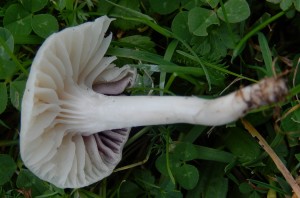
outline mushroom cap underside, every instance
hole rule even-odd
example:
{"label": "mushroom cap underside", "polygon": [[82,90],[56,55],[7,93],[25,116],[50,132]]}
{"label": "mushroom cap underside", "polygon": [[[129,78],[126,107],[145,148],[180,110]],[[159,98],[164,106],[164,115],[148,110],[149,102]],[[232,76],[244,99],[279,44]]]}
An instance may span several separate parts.
{"label": "mushroom cap underside", "polygon": [[120,68],[111,63],[117,58],[104,56],[112,38],[111,34],[105,38],[106,32],[112,20],[104,15],[93,22],[88,22],[78,26],[67,28],[50,36],[39,49],[32,64],[30,74],[26,86],[22,102],[20,143],[21,155],[23,162],[30,170],[40,178],[62,188],[77,188],[89,185],[102,179],[110,174],[121,159],[122,150],[129,134],[130,128],[100,131],[96,129],[90,130],[89,122],[82,113],[83,104],[88,102],[89,97],[96,95],[100,98],[106,96],[102,94],[116,95],[122,93],[126,87],[132,86],[135,76],[135,70],[127,66]]}

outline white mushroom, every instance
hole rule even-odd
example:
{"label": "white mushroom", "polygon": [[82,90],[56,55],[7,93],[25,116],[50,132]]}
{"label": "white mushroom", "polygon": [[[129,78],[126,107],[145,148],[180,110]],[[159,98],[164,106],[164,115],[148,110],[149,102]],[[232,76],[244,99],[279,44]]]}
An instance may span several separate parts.
{"label": "white mushroom", "polygon": [[110,174],[121,159],[123,146],[127,140],[130,128],[136,126],[181,123],[186,123],[206,125],[221,125],[234,121],[245,114],[248,110],[276,101],[288,92],[284,80],[275,78],[267,78],[258,83],[217,99],[208,100],[195,97],[155,96],[125,96],[119,95],[125,88],[133,85],[136,73],[129,66],[117,67],[112,63],[117,57],[104,57],[105,53],[110,43],[112,36],[104,36],[111,21],[107,16],[99,17],[95,22],[90,22],[74,27],[68,28],[49,37],[40,48],[33,62],[23,98],[22,105],[20,142],[21,156],[26,166],[40,178],[62,188],[77,188],[89,185],[102,179]]}

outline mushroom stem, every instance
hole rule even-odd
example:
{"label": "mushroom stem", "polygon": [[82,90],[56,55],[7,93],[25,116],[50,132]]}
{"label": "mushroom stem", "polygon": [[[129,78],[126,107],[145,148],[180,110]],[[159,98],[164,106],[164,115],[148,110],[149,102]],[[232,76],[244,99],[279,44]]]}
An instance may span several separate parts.
{"label": "mushroom stem", "polygon": [[281,100],[287,94],[287,88],[284,80],[280,78],[266,78],[255,84],[243,88],[228,95],[215,99],[203,99],[195,97],[165,96],[113,96],[95,95],[101,97],[106,97],[105,101],[98,100],[93,102],[95,105],[94,114],[89,116],[91,122],[96,124],[95,128],[98,131],[138,126],[167,124],[178,123],[186,123],[213,126],[226,124],[236,120],[244,115],[248,110],[255,108]]}

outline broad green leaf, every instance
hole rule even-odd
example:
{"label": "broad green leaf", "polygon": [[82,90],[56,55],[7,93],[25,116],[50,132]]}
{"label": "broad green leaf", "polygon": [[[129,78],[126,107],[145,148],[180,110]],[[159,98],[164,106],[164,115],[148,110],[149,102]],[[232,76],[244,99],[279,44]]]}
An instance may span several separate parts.
{"label": "broad green leaf", "polygon": [[17,188],[31,190],[32,194],[33,197],[43,194],[48,188],[46,182],[43,181],[34,175],[33,173],[26,169],[22,169],[20,172],[16,181]]}
{"label": "broad green leaf", "polygon": [[250,162],[258,158],[261,152],[261,150],[259,144],[245,131],[239,128],[230,128],[228,135],[224,136],[224,141],[226,146],[234,155],[238,157],[238,158],[241,163],[245,163]]}
{"label": "broad green leaf", "polygon": [[180,38],[186,41],[189,41],[191,39],[192,35],[188,30],[188,12],[186,11],[182,11],[184,12],[179,12],[174,18],[171,25],[172,32]]}
{"label": "broad green leaf", "polygon": [[280,3],[282,0],[266,0],[269,2],[276,4]]}
{"label": "broad green leaf", "polygon": [[189,143],[178,143],[180,144],[176,144],[176,146],[173,152],[172,152],[175,157],[178,158],[183,161],[189,161],[197,158],[197,150],[193,144]]}
{"label": "broad green leaf", "polygon": [[142,194],[143,192],[141,188],[136,184],[134,182],[128,181],[127,180],[125,181],[121,184],[120,191],[120,197],[125,197],[123,198],[130,197],[134,197],[139,194]]}
{"label": "broad green leaf", "polygon": [[187,10],[190,10],[196,7],[200,7],[203,6],[203,0],[200,1],[196,0],[181,0],[181,7]]}
{"label": "broad green leaf", "polygon": [[[108,15],[110,11],[111,11],[114,6],[105,0],[99,0],[99,4],[98,2],[99,5],[97,11],[100,15]],[[111,0],[109,1],[115,3],[118,1],[116,0]]]}
{"label": "broad green leaf", "polygon": [[180,4],[183,6],[188,3],[190,3],[190,0],[180,0]]}
{"label": "broad green leaf", "polygon": [[[155,164],[156,169],[161,173],[166,176],[168,176],[168,173],[166,160],[166,156],[167,155],[163,154],[161,155],[156,159]],[[174,155],[170,154],[169,157],[169,162],[171,171],[175,169],[176,167],[180,167],[182,163],[182,162],[179,161],[177,157],[177,159],[174,158]]]}
{"label": "broad green leaf", "polygon": [[160,183],[160,189],[154,188],[151,189],[151,194],[152,194],[157,198],[182,198],[183,196],[181,192],[182,191],[177,190],[175,185],[172,181],[168,179],[164,179],[162,183]]}
{"label": "broad green leaf", "polygon": [[122,43],[127,43],[135,47],[146,50],[146,51],[155,52],[155,50],[154,48],[156,44],[152,41],[151,42],[151,38],[147,36],[135,35],[131,36],[130,36],[119,39],[118,41]]}
{"label": "broad green leaf", "polygon": [[284,118],[281,122],[281,126],[284,131],[289,132],[295,132],[300,130],[300,124],[299,126],[300,118],[300,109],[298,108],[290,113],[286,116]]}
{"label": "broad green leaf", "polygon": [[73,6],[74,2],[73,0],[63,0],[65,1],[65,5],[67,10],[72,10],[74,5]]}
{"label": "broad green leaf", "polygon": [[[270,109],[268,112],[267,110],[265,111],[259,112],[247,114],[247,121],[249,121],[254,126],[258,126],[264,124],[265,124],[271,119],[273,115],[272,116],[273,109]],[[264,74],[265,76],[265,72],[264,70]],[[260,66],[259,68],[261,68]]]}
{"label": "broad green leaf", "polygon": [[295,8],[299,13],[300,11],[300,0],[294,0],[294,4]]}
{"label": "broad green leaf", "polygon": [[224,178],[225,170],[224,172],[225,166],[225,164],[213,162],[209,162],[205,163],[199,163],[198,166],[200,176],[197,185],[192,190],[188,191],[187,196],[185,197],[192,198],[196,197],[211,198],[225,198],[227,197],[228,185],[228,180]]}
{"label": "broad green leaf", "polygon": [[[0,36],[2,39],[7,45],[10,51],[13,52],[14,50],[14,39],[12,35],[9,30],[4,28],[0,27]],[[4,59],[6,60],[10,59],[10,57],[5,50],[5,49],[1,44],[0,47],[0,59]]]}
{"label": "broad green leaf", "polygon": [[10,96],[11,102],[14,107],[19,110],[21,110],[21,102],[22,98],[26,83],[26,81],[14,81],[10,83]]}
{"label": "broad green leaf", "polygon": [[149,0],[150,5],[152,9],[156,12],[160,14],[169,14],[176,10],[177,9],[179,9],[180,1],[181,0]]}
{"label": "broad green leaf", "polygon": [[13,159],[8,155],[4,154],[0,154],[0,186],[4,184],[9,181],[16,170],[17,166]]}
{"label": "broad green leaf", "polygon": [[198,7],[196,7],[189,11],[188,16],[188,21],[189,31],[195,35],[198,36],[206,36],[208,35],[207,28],[214,24],[219,25],[219,19],[218,19],[216,14],[213,10],[209,10],[204,8]]}
{"label": "broad green leaf", "polygon": [[136,180],[143,182],[147,185],[148,184],[154,184],[155,180],[154,176],[152,174],[149,170],[144,170],[138,169],[140,170],[135,171],[134,176]]}
{"label": "broad green leaf", "polygon": [[[214,161],[225,163],[229,163],[233,161],[234,161],[235,157],[230,153],[220,150],[202,146],[196,145],[189,143],[178,143],[173,151],[170,153],[169,158],[169,163],[171,171],[175,170],[175,169],[180,167],[184,161],[187,161],[199,159],[203,160]],[[163,154],[162,155],[158,157],[155,164],[157,169],[164,175],[168,175],[168,172],[166,164],[166,156],[167,155]]]}
{"label": "broad green leaf", "polygon": [[281,122],[281,127],[286,135],[288,140],[289,146],[298,146],[299,143],[298,140],[300,136],[299,130],[300,132],[300,124],[299,126],[300,118],[300,109],[297,109],[293,111],[285,117],[284,118]]}
{"label": "broad green leaf", "polygon": [[43,38],[46,38],[53,33],[58,31],[58,23],[55,17],[49,14],[40,14],[38,15],[34,15],[32,18],[32,28],[34,32],[38,35]]}
{"label": "broad green leaf", "polygon": [[268,42],[266,38],[263,33],[258,32],[258,38],[259,44],[262,54],[265,66],[266,75],[269,77],[273,76],[272,63],[272,56],[271,51],[268,45]]}
{"label": "broad green leaf", "polygon": [[8,96],[7,91],[6,83],[0,82],[0,114],[4,112],[6,108],[8,100]]}
{"label": "broad green leaf", "polygon": [[39,11],[45,7],[47,5],[48,1],[49,0],[20,0],[21,3],[27,11],[31,12],[31,13]]}
{"label": "broad green leaf", "polygon": [[0,80],[6,80],[10,81],[10,80],[13,76],[17,70],[17,68],[15,64],[15,63],[10,60],[5,60],[0,58]]}
{"label": "broad green leaf", "polygon": [[205,189],[205,193],[204,197],[207,198],[225,198],[227,197],[228,187],[228,179],[223,177],[224,176],[220,176],[216,177],[213,177],[209,178],[209,182],[208,182],[206,187]]}
{"label": "broad green leaf", "polygon": [[199,174],[198,170],[195,166],[187,164],[185,164],[181,166],[174,169],[173,171],[174,177],[175,177],[177,182],[179,183],[181,187],[188,190],[193,189],[196,185],[199,179]]}
{"label": "broad green leaf", "polygon": [[205,2],[211,6],[211,8],[216,8],[219,3],[220,0],[204,0]]}
{"label": "broad green leaf", "polygon": [[[246,0],[229,0],[224,4],[224,8],[226,12],[227,18],[229,23],[237,23],[246,20],[250,15],[250,9],[248,4]],[[224,21],[225,21],[224,13],[223,12],[222,7],[220,7],[217,11],[218,17]]]}
{"label": "broad green leaf", "polygon": [[240,184],[239,187],[239,191],[244,194],[246,194],[250,193],[254,190],[252,186],[247,182],[244,182]]}
{"label": "broad green leaf", "polygon": [[224,169],[224,165],[222,164],[213,163],[205,165],[209,167],[207,167],[203,170],[201,171],[205,171],[204,175],[201,182],[203,182],[204,186],[204,197],[207,198],[217,198],[215,197],[221,198],[225,198],[227,197],[228,185],[228,179],[223,177],[225,173]]}
{"label": "broad green leaf", "polygon": [[52,1],[53,5],[54,3],[55,9],[56,9],[60,11],[62,11],[66,6],[66,1],[64,0],[55,0],[57,1]]}
{"label": "broad green leaf", "polygon": [[298,154],[295,154],[295,158],[299,161],[297,162],[300,162],[300,153],[296,153]]}
{"label": "broad green leaf", "polygon": [[75,195],[71,197],[86,198],[100,198],[102,197],[94,193],[84,189],[79,189],[73,194]]}
{"label": "broad green leaf", "polygon": [[[220,26],[216,27],[212,33],[211,33],[215,38],[215,44],[216,48],[224,46],[224,49],[225,47],[227,52],[228,50],[229,49],[234,49],[236,45],[239,41],[240,39],[240,35],[236,32],[232,31],[231,33],[230,31],[225,23],[222,23]],[[218,40],[221,44],[219,45],[217,45]]]}
{"label": "broad green leaf", "polygon": [[260,194],[258,192],[254,191],[250,194],[249,198],[261,198]]}
{"label": "broad green leaf", "polygon": [[31,26],[31,15],[28,11],[24,10],[23,6],[19,4],[11,4],[7,9],[4,16],[3,21],[4,27],[8,29],[13,35],[29,35],[32,29]]}
{"label": "broad green leaf", "polygon": [[[110,4],[105,0],[99,0],[99,5],[98,9],[99,13],[104,14],[108,14],[112,16],[120,17],[120,19],[114,21],[112,24],[118,28],[122,29],[123,30],[127,30],[134,29],[137,25],[141,24],[139,23],[134,21],[130,21],[122,19],[127,17],[136,18],[137,16],[133,14],[137,11],[139,12],[140,10],[140,1],[138,0],[121,0],[117,1],[113,0],[112,2],[117,2],[117,5],[121,7],[113,6]],[[127,10],[125,10],[128,9],[133,12],[130,12]],[[123,9],[121,8],[127,8]]]}
{"label": "broad green leaf", "polygon": [[285,11],[289,9],[292,5],[293,4],[293,0],[282,0],[280,3],[280,8]]}
{"label": "broad green leaf", "polygon": [[[191,42],[192,45],[194,50],[199,54],[205,57],[211,58],[210,57],[211,54],[213,57],[217,57],[218,59],[226,53],[226,49],[223,47],[222,47],[220,42],[217,43],[220,45],[219,48],[215,48],[215,43],[213,39],[214,39],[211,32],[207,37],[202,37],[196,36],[192,37]],[[198,44],[201,43],[200,45]]]}
{"label": "broad green leaf", "polygon": [[21,35],[16,35],[14,36],[15,44],[21,44],[21,45],[25,44],[29,44],[34,45],[40,44],[45,40],[40,37],[36,35],[34,35],[30,34],[32,35],[28,35],[24,36],[26,35],[19,36]]}

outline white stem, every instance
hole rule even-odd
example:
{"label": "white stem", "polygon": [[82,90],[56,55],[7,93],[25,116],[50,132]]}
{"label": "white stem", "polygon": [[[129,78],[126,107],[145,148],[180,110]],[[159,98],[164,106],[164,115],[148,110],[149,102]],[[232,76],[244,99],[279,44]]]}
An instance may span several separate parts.
{"label": "white stem", "polygon": [[202,99],[195,97],[165,96],[112,96],[96,95],[92,102],[86,105],[92,105],[93,113],[89,111],[89,123],[95,123],[90,132],[138,126],[153,125],[180,123],[185,123],[214,126],[226,124],[236,120],[244,115],[248,110],[280,100],[287,92],[287,88],[283,79],[267,78],[256,84],[244,88],[225,96],[215,99]]}

